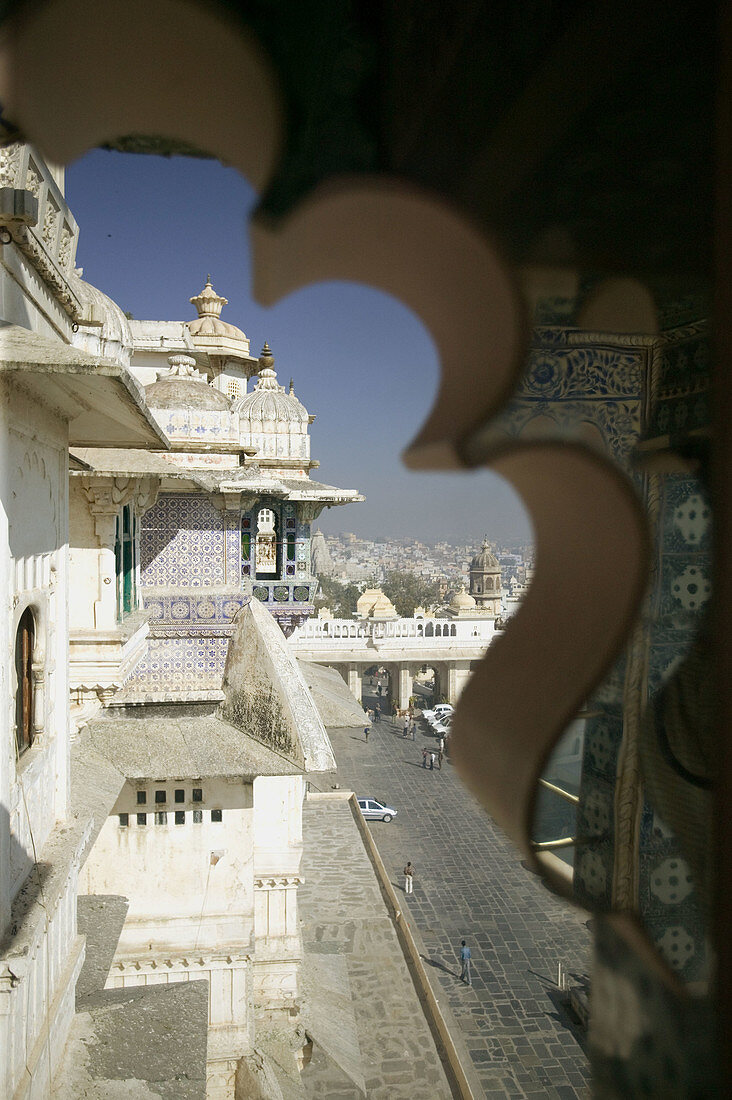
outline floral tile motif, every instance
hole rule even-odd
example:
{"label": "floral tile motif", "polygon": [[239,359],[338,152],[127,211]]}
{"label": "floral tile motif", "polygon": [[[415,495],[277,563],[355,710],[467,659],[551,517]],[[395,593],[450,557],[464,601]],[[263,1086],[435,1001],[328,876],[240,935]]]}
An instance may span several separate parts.
{"label": "floral tile motif", "polygon": [[181,587],[202,587],[227,584],[226,548],[223,513],[215,508],[210,499],[202,494],[169,494],[161,494],[155,506],[143,516],[140,538],[141,578],[143,586],[168,586],[173,583]]}
{"label": "floral tile motif", "polygon": [[204,591],[196,595],[188,595],[183,592],[177,592],[173,594],[159,594],[154,587],[143,591],[144,606],[151,614],[151,631],[154,635],[160,627],[172,625],[186,627],[207,624],[219,624],[229,626],[242,607],[249,602],[250,597],[242,592],[230,592]]}
{"label": "floral tile motif", "polygon": [[193,689],[197,686],[208,685],[221,686],[229,641],[228,636],[212,638],[194,636],[190,637],[160,638],[153,637],[149,641],[148,651],[127,683],[130,688],[153,691]]}

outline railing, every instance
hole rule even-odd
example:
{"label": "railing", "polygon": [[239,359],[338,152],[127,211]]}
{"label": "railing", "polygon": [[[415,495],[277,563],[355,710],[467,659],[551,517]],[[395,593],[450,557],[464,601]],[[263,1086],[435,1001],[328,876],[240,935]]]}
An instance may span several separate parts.
{"label": "railing", "polygon": [[[531,847],[534,852],[550,852],[574,847],[577,842],[576,836],[569,836],[545,841],[532,841]],[[541,777],[538,782],[540,786],[574,805],[579,805],[579,797],[571,792]]]}
{"label": "railing", "polygon": [[445,619],[425,619],[404,618],[391,620],[311,619],[297,627],[292,636],[292,640],[298,642],[337,643],[362,641],[377,643],[394,639],[403,642],[409,640],[420,645],[459,645],[482,646],[491,640],[495,632],[495,621],[491,619],[464,621]]}

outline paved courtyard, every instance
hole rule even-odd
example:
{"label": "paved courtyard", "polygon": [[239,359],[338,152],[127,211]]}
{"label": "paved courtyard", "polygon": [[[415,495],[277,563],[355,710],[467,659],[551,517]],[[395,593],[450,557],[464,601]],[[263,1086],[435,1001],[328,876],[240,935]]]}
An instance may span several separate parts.
{"label": "paved courtyard", "polygon": [[[590,941],[584,915],[559,901],[520,863],[515,850],[463,786],[446,757],[441,771],[421,767],[423,745],[436,746],[420,721],[415,742],[403,738],[396,726],[384,719],[373,727],[368,743],[358,729],[330,731],[338,766],[337,782],[363,796],[374,795],[400,810],[392,823],[369,823],[381,856],[409,916],[414,937],[423,945],[428,974],[442,1005],[447,1004],[487,1097],[584,1097],[588,1095],[589,1070],[577,1031],[566,1013],[556,986],[557,963],[563,962],[576,981],[587,975]],[[473,967],[472,987],[460,983],[457,953],[462,938],[471,946]],[[405,897],[401,870],[408,858],[416,867],[414,894]],[[427,1088],[412,1095],[428,1099],[434,1094]]]}

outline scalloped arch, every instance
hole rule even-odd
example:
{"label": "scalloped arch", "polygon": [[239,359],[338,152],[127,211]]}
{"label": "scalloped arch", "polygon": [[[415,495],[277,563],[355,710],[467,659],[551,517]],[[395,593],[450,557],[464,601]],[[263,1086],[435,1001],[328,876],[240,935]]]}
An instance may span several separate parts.
{"label": "scalloped arch", "polygon": [[[281,111],[276,77],[253,34],[190,0],[107,0],[100,6],[98,0],[55,0],[34,8],[27,7],[4,26],[0,40],[0,96],[7,116],[53,161],[64,165],[97,144],[131,133],[163,136],[196,146],[237,167],[260,191],[271,176],[281,145]],[[204,74],[205,88],[196,87],[195,75]]]}

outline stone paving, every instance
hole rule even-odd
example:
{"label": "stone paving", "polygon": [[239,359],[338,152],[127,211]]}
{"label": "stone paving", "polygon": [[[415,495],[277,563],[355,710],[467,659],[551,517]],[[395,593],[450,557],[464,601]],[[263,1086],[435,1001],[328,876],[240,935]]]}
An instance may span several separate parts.
{"label": "stone paving", "polygon": [[[416,741],[404,739],[395,725],[385,719],[374,725],[367,744],[361,730],[329,730],[338,764],[337,782],[362,796],[376,796],[398,809],[398,816],[392,823],[370,822],[379,852],[412,920],[415,937],[424,944],[428,975],[444,1002],[446,998],[487,1097],[586,1097],[589,1093],[589,1070],[579,1035],[555,984],[558,962],[562,962],[577,982],[587,977],[590,941],[585,915],[555,898],[521,863],[514,848],[461,783],[447,757],[441,771],[421,768],[422,748],[436,743],[419,720]],[[460,983],[457,953],[463,937],[472,951],[473,979],[471,988]],[[404,897],[401,871],[408,858],[416,867],[414,894]],[[434,1094],[424,1089],[411,1095],[429,1097]]]}
{"label": "stone paving", "polygon": [[[312,1062],[303,1070],[302,1083],[308,1097],[319,1100],[350,1100],[366,1096],[371,1100],[448,1100],[453,1097],[371,863],[347,801],[306,801],[303,814],[304,880],[298,898],[308,970],[316,969],[321,958],[321,980],[329,978],[341,1004],[331,996],[329,1009],[333,1021],[325,1036],[314,1028],[315,1050]],[[343,1064],[351,1070],[350,1078],[340,1069]],[[336,1059],[327,1058],[328,1052],[343,1056]],[[349,1032],[354,1034],[355,1044],[349,1044]],[[322,1050],[324,1038],[330,1050]]]}

